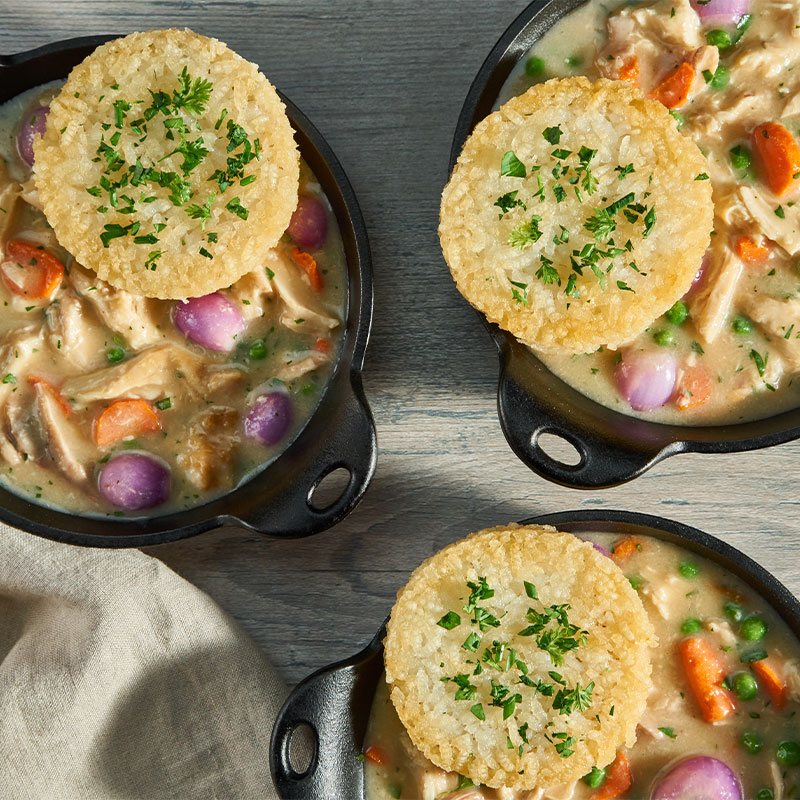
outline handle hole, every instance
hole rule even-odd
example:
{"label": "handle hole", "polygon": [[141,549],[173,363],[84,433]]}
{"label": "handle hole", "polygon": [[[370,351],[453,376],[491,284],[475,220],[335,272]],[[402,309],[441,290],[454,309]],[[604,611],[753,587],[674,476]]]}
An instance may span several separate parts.
{"label": "handle hole", "polygon": [[316,511],[323,511],[328,509],[340,499],[346,490],[352,478],[351,472],[346,467],[338,467],[325,475],[312,490],[309,500],[309,505]]}
{"label": "handle hole", "polygon": [[576,467],[580,465],[582,461],[582,456],[574,444],[561,435],[551,432],[544,431],[534,435],[532,443],[534,447],[539,447],[547,457],[561,465],[569,467]]}
{"label": "handle hole", "polygon": [[289,767],[293,774],[294,778],[299,779],[304,777],[310,772],[314,765],[317,748],[317,739],[316,732],[310,724],[305,722],[299,722],[290,731],[286,748],[286,753]]}

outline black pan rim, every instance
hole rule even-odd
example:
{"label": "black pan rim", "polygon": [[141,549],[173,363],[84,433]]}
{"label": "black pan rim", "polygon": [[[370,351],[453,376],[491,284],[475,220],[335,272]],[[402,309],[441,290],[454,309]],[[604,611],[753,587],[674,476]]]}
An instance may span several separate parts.
{"label": "black pan rim", "polygon": [[[499,352],[501,372],[498,389],[498,408],[504,435],[517,456],[533,470],[547,479],[568,487],[586,489],[606,488],[634,479],[663,459],[679,453],[732,453],[764,448],[786,443],[800,438],[800,407],[755,420],[711,425],[685,426],[653,422],[619,412],[593,401],[553,374],[511,334],[488,322],[480,312],[476,312],[487,328]],[[522,55],[560,18],[584,4],[588,0],[534,0],[511,23],[488,54],[471,85],[458,118],[450,152],[449,173],[453,170],[464,143],[477,122],[489,113],[503,84]],[[552,431],[577,447],[581,457],[580,464],[571,466],[552,461],[535,443],[536,436]],[[515,408],[503,391],[512,391],[517,403],[525,402],[534,374],[539,383],[546,374],[550,393],[564,399],[557,407],[540,392],[534,399],[527,420],[516,425],[513,419]],[[630,462],[616,471],[605,464],[593,470],[588,461],[603,461],[603,456],[627,456]],[[616,442],[601,434],[602,427],[630,430],[630,437]],[[578,428],[565,411],[567,407],[576,408],[592,424]],[[527,386],[521,386],[519,377],[530,379]],[[607,453],[598,452],[600,439]]]}
{"label": "black pan rim", "polygon": [[[327,141],[306,115],[285,94],[278,89],[307,160],[325,171],[326,189],[346,245],[348,284],[347,313],[340,354],[315,410],[284,450],[272,461],[246,481],[221,496],[191,508],[159,515],[121,519],[74,514],[31,502],[0,485],[0,521],[41,537],[75,545],[109,547],[139,547],[171,542],[231,523],[262,533],[290,538],[316,534],[339,522],[357,505],[373,477],[378,456],[374,422],[362,385],[362,371],[371,328],[374,292],[371,254],[366,226],[355,193],[343,168]],[[276,471],[305,444],[320,415],[349,426],[359,464],[348,464],[346,458],[319,450],[330,462],[322,465],[305,495],[294,498],[304,501],[303,520],[287,520],[286,532],[272,520],[267,524],[256,514],[241,513],[235,500],[258,481],[277,480]],[[50,59],[66,59],[51,76],[20,89],[11,84],[7,100],[33,86],[62,77],[95,48],[119,35],[103,34],[58,41],[10,55],[0,55],[0,74],[45,63]],[[342,496],[327,508],[316,510],[309,499],[318,483],[332,470],[342,466],[351,470],[351,479]],[[314,463],[307,463],[306,473],[314,473]],[[306,454],[304,462],[313,462],[314,453]],[[102,526],[107,532],[93,532]]]}
{"label": "black pan rim", "polygon": [[[335,774],[339,780],[346,780],[342,765],[359,754],[375,688],[383,670],[382,659],[386,621],[364,648],[352,656],[316,671],[299,683],[286,700],[276,720],[270,747],[270,767],[280,796],[286,800],[313,800],[308,783],[319,766],[319,744],[308,771],[300,776],[287,772],[287,747],[292,731],[303,722],[311,724],[329,755],[337,755],[340,765]],[[582,509],[542,514],[522,520],[521,524],[551,525],[570,532],[607,528],[650,536],[672,542],[711,561],[732,572],[773,608],[800,643],[800,601],[776,577],[748,555],[719,538],[687,524],[651,514],[617,509]],[[318,695],[327,694],[344,721],[337,725],[329,740],[322,741],[318,723],[324,719],[299,719],[298,712],[318,709]],[[350,776],[359,785],[336,785],[339,800],[363,800],[363,773],[354,766]]]}

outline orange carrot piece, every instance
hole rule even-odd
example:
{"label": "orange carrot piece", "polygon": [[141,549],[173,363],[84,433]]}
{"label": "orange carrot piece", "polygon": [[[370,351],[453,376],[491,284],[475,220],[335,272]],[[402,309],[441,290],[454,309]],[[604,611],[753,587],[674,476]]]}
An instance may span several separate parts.
{"label": "orange carrot piece", "polygon": [[318,338],[315,343],[315,350],[322,353],[326,353],[330,352],[331,348],[331,344],[329,340],[324,338]]}
{"label": "orange carrot piece", "polygon": [[735,705],[730,693],[721,686],[725,676],[725,670],[712,645],[705,639],[698,637],[690,637],[680,642],[679,650],[684,670],[693,694],[700,708],[702,717],[707,722],[712,723],[722,720],[735,710]]}
{"label": "orange carrot piece", "polygon": [[713,380],[710,370],[701,364],[684,368],[683,373],[678,383],[676,398],[676,405],[681,410],[686,410],[706,403],[711,397],[713,390]]}
{"label": "orange carrot piece", "polygon": [[612,800],[621,796],[630,788],[633,782],[633,776],[629,760],[623,751],[618,751],[615,760],[607,769],[604,783],[592,796],[593,800]]}
{"label": "orange carrot piece", "polygon": [[769,258],[770,250],[765,244],[759,244],[749,237],[745,236],[741,236],[736,240],[735,249],[737,255],[742,262],[749,265],[758,265],[762,264]]}
{"label": "orange carrot piece", "polygon": [[364,757],[379,766],[386,766],[388,763],[388,758],[385,752],[382,748],[373,745],[368,747],[364,752]]}
{"label": "orange carrot piece", "polygon": [[2,271],[4,281],[10,290],[19,295],[33,299],[45,299],[51,297],[60,284],[64,274],[64,266],[56,257],[33,243],[20,239],[13,239],[6,244],[5,255],[6,263]]}
{"label": "orange carrot piece", "polygon": [[641,551],[642,547],[641,543],[636,539],[632,537],[627,537],[614,544],[611,555],[616,561],[625,561],[637,551]]}
{"label": "orange carrot piece", "polygon": [[659,101],[669,109],[677,108],[685,104],[689,96],[696,74],[692,65],[684,61],[677,69],[663,80],[653,91],[653,98]]}
{"label": "orange carrot piece", "polygon": [[104,446],[131,437],[161,430],[161,425],[158,415],[150,403],[141,399],[126,399],[116,401],[103,410],[95,423],[95,441],[98,446]]}
{"label": "orange carrot piece", "polygon": [[758,126],[753,130],[751,138],[756,162],[761,179],[776,195],[780,196],[797,187],[800,176],[800,147],[791,133],[781,123],[769,122]]}
{"label": "orange carrot piece", "polygon": [[308,275],[313,289],[318,292],[323,289],[323,280],[316,261],[313,256],[308,253],[301,251],[295,247],[292,252],[293,259],[303,270]]}
{"label": "orange carrot piece", "polygon": [[638,58],[634,56],[629,59],[619,68],[618,79],[629,83],[634,86],[638,86],[639,74],[640,74],[638,62]]}
{"label": "orange carrot piece", "polygon": [[753,662],[750,666],[760,680],[773,705],[778,711],[782,711],[786,706],[788,698],[788,685],[775,667],[767,660]]}
{"label": "orange carrot piece", "polygon": [[40,385],[55,399],[64,412],[65,416],[70,416],[71,412],[71,408],[61,394],[57,386],[49,380],[43,377],[35,375],[29,375],[27,379],[29,384],[33,386]]}

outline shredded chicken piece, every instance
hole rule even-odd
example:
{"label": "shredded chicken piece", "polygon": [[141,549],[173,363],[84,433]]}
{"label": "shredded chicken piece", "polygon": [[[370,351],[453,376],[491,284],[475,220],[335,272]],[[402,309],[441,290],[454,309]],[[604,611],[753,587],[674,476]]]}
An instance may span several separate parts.
{"label": "shredded chicken piece", "polygon": [[750,318],[761,326],[772,338],[772,348],[777,347],[783,357],[794,370],[800,367],[800,299],[779,299],[749,292],[743,294],[739,299],[739,306]]}
{"label": "shredded chicken piece", "polygon": [[726,647],[734,647],[737,642],[737,638],[730,625],[727,621],[720,619],[715,618],[705,621],[705,628],[713,635],[717,638],[721,646]]}
{"label": "shredded chicken piece", "polygon": [[281,323],[291,330],[313,330],[326,332],[338,326],[341,322],[331,315],[313,309],[321,306],[320,299],[314,296],[313,290],[303,279],[297,266],[285,256],[273,250],[264,264],[274,273],[274,285],[284,305],[280,319]]}
{"label": "shredded chicken piece", "polygon": [[19,185],[10,179],[7,169],[5,161],[0,158],[0,210],[0,245],[0,249],[3,249],[8,238],[8,232],[13,229],[13,222],[16,215],[19,197]]}
{"label": "shredded chicken piece", "polygon": [[785,784],[781,768],[775,760],[771,760],[770,765],[770,771],[773,784],[773,800],[783,800]]}
{"label": "shredded chicken piece", "polygon": [[309,351],[309,355],[298,361],[287,364],[279,369],[276,376],[279,380],[288,383],[298,379],[306,374],[315,370],[329,361],[329,356],[325,354],[314,351]]}
{"label": "shredded chicken piece", "polygon": [[93,306],[104,323],[112,330],[121,335],[132,349],[138,350],[163,341],[166,335],[159,329],[152,301],[148,298],[137,296],[112,286],[99,278],[92,272],[73,262],[69,271],[69,279],[77,292]]}
{"label": "shredded chicken piece", "polygon": [[42,205],[35,184],[33,177],[20,185],[20,191],[19,195],[22,200],[41,211],[43,211]]}
{"label": "shredded chicken piece", "polygon": [[787,683],[790,697],[793,702],[800,702],[800,659],[789,659],[784,666],[784,677]]}
{"label": "shredded chicken piece", "polygon": [[679,595],[685,593],[681,580],[676,576],[665,577],[648,566],[644,566],[641,571],[642,576],[646,581],[640,593],[648,600],[663,619],[668,620],[673,617],[673,610],[676,606],[675,598]]}
{"label": "shredded chicken piece", "polygon": [[[444,771],[428,762],[417,771],[418,785],[418,791],[417,796],[422,800],[437,800],[443,793],[446,797],[448,792],[452,793],[456,788],[459,778],[457,773]],[[473,788],[468,791],[475,791]]]}
{"label": "shredded chicken piece", "polygon": [[270,304],[274,301],[275,290],[265,268],[261,267],[245,275],[233,284],[230,290],[230,298],[239,306],[244,318],[251,319],[264,316]]}
{"label": "shredded chicken piece", "polygon": [[34,387],[37,413],[47,451],[56,468],[70,480],[78,484],[85,484],[88,479],[87,464],[92,457],[93,447],[81,434],[78,429],[66,416],[63,409],[49,388],[44,383],[37,383]]}
{"label": "shredded chicken piece", "polygon": [[9,447],[12,454],[11,459],[12,463],[18,463],[23,460],[37,460],[43,456],[42,444],[34,429],[34,421],[29,397],[21,392],[9,395],[2,409],[2,418],[0,422],[2,429],[2,443]]}
{"label": "shredded chicken piece", "polygon": [[774,213],[775,206],[769,204],[758,191],[748,186],[742,186],[738,192],[740,198],[750,217],[767,237],[781,245],[789,254],[794,255],[800,250],[800,229],[797,214],[789,214],[782,219]]}
{"label": "shredded chicken piece", "polygon": [[707,343],[712,343],[719,334],[729,313],[742,271],[742,263],[727,247],[720,253],[718,249],[714,251],[705,286],[693,304],[692,312],[697,330]]}
{"label": "shredded chicken piece", "polygon": [[103,332],[88,316],[81,300],[70,287],[62,287],[57,300],[51,302],[44,312],[50,333],[49,339],[52,347],[80,370],[89,370],[98,368],[104,361],[104,351],[96,346],[92,340],[103,336]]}
{"label": "shredded chicken piece", "polygon": [[781,118],[785,118],[800,115],[800,92],[797,92],[788,99],[783,108],[781,114]]}
{"label": "shredded chicken piece", "polygon": [[472,788],[465,788],[444,795],[437,798],[437,800],[485,800],[485,796],[480,789]]}
{"label": "shredded chicken piece", "polygon": [[229,487],[232,482],[238,415],[236,409],[224,406],[212,406],[200,414],[189,426],[184,448],[178,453],[177,460],[191,482],[201,490],[206,491],[218,487]]}
{"label": "shredded chicken piece", "polygon": [[717,47],[712,45],[702,45],[695,50],[687,60],[691,64],[695,71],[695,78],[689,96],[690,99],[701,91],[706,88],[706,81],[703,73],[708,72],[713,75],[716,71],[719,65],[719,51]]}
{"label": "shredded chicken piece", "polygon": [[152,400],[165,396],[206,396],[220,389],[226,389],[242,380],[245,374],[236,367],[226,367],[210,364],[201,357],[186,349],[172,344],[162,344],[145,350],[132,358],[115,366],[65,380],[62,389],[64,395],[79,404],[85,405],[98,400],[132,397]]}

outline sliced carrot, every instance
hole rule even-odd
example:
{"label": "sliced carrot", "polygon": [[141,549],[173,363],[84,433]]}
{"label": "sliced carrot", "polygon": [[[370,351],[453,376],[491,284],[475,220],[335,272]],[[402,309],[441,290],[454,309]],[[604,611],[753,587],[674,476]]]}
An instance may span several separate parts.
{"label": "sliced carrot", "polygon": [[749,265],[759,265],[765,263],[769,257],[770,253],[770,249],[764,244],[759,244],[749,237],[745,236],[741,236],[736,240],[735,249],[737,255],[742,262]]}
{"label": "sliced carrot", "polygon": [[618,751],[615,759],[606,771],[606,778],[602,785],[592,796],[593,800],[611,800],[622,796],[631,786],[633,782],[633,776],[629,760],[623,751]]}
{"label": "sliced carrot", "polygon": [[33,386],[40,385],[55,399],[64,412],[65,416],[71,415],[71,408],[65,400],[56,385],[49,380],[43,377],[35,375],[29,375],[27,379],[29,384]]}
{"label": "sliced carrot", "polygon": [[104,446],[123,439],[161,430],[161,425],[158,415],[150,403],[141,399],[125,399],[116,401],[106,408],[98,417],[95,427],[95,441],[98,446]]}
{"label": "sliced carrot", "polygon": [[3,279],[10,290],[17,294],[33,299],[43,299],[51,297],[60,284],[64,274],[64,266],[56,257],[34,243],[15,238],[7,243],[5,249],[5,259],[2,270]]}
{"label": "sliced carrot", "polygon": [[773,705],[778,711],[782,711],[786,706],[788,698],[788,685],[775,667],[767,660],[753,662],[750,666],[760,680]]}
{"label": "sliced carrot", "polygon": [[653,98],[659,101],[669,109],[677,108],[685,104],[689,96],[696,74],[692,65],[684,61],[677,69],[663,80],[653,91]]}
{"label": "sliced carrot", "polygon": [[382,748],[373,745],[366,748],[364,755],[367,759],[380,766],[386,766],[388,763],[388,758],[385,752]]}
{"label": "sliced carrot", "polygon": [[295,247],[292,252],[293,259],[303,270],[308,275],[313,289],[318,292],[323,289],[323,280],[316,261],[313,256],[308,253],[301,251]]}
{"label": "sliced carrot", "polygon": [[618,561],[625,561],[636,552],[641,551],[642,547],[641,543],[636,539],[632,537],[627,537],[614,544],[612,551],[612,557]]}
{"label": "sliced carrot", "polygon": [[315,350],[322,353],[326,353],[330,352],[331,348],[331,344],[329,340],[324,338],[318,338],[315,343]]}
{"label": "sliced carrot", "polygon": [[712,645],[705,639],[698,637],[690,637],[680,642],[679,650],[684,670],[693,694],[700,708],[702,717],[707,722],[712,723],[722,720],[735,710],[735,705],[730,693],[720,685],[725,677],[725,670]]}
{"label": "sliced carrot", "polygon": [[676,395],[676,405],[681,411],[704,404],[710,399],[713,391],[713,382],[712,375],[709,369],[701,364],[684,368],[678,383]]}
{"label": "sliced carrot", "polygon": [[629,83],[634,86],[638,86],[639,72],[638,58],[634,56],[629,59],[619,68],[618,79]]}
{"label": "sliced carrot", "polygon": [[758,126],[753,130],[751,139],[759,173],[763,181],[776,195],[780,196],[797,187],[800,176],[800,147],[790,131],[779,123],[769,122]]}

